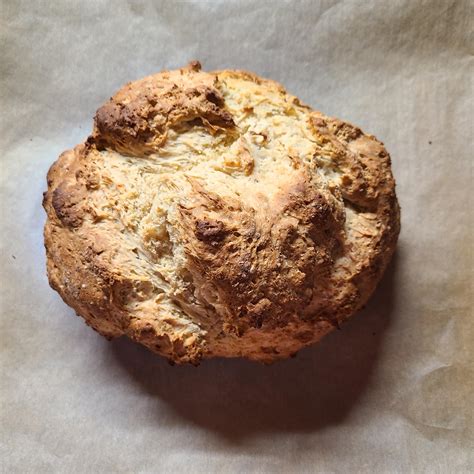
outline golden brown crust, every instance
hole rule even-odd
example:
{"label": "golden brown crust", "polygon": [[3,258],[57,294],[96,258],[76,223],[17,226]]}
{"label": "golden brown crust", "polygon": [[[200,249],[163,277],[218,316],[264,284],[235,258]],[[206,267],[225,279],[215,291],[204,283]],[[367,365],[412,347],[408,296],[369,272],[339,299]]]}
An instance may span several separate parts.
{"label": "golden brown crust", "polygon": [[194,61],[189,67],[177,71],[165,72],[158,75],[150,76],[127,85],[97,111],[95,119],[95,131],[96,143],[101,147],[109,147],[127,154],[139,156],[157,151],[166,139],[168,129],[184,122],[200,121],[212,131],[222,128],[231,128],[235,126],[231,114],[225,109],[223,98],[219,90],[215,88],[213,76],[200,74],[200,64]]}
{"label": "golden brown crust", "polygon": [[201,72],[197,62],[184,69],[160,73],[125,86],[97,112],[93,134],[84,144],[62,154],[49,171],[44,203],[48,218],[44,231],[50,285],[95,329],[110,339],[124,334],[176,362],[198,363],[204,356],[245,357],[266,362],[285,357],[314,342],[356,312],[366,302],[380,278],[394,250],[399,231],[399,211],[388,154],[381,143],[350,124],[327,117],[303,105],[278,84],[243,71]]}

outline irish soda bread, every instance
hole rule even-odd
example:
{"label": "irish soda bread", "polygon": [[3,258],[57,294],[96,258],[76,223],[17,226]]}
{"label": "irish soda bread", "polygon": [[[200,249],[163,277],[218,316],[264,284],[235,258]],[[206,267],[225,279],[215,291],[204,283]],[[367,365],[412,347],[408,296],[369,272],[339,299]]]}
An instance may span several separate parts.
{"label": "irish soda bread", "polygon": [[304,105],[277,83],[246,72],[228,70],[205,73],[196,61],[185,68],[156,74],[127,85],[97,111],[92,135],[84,143],[62,154],[49,171],[44,203],[48,218],[45,227],[48,275],[51,285],[88,324],[108,338],[126,335],[172,361],[196,363],[211,356],[242,357],[267,362],[286,357],[311,344],[342,323],[364,305],[374,289],[394,251],[399,230],[399,211],[388,153],[380,142],[348,123],[328,117]]}

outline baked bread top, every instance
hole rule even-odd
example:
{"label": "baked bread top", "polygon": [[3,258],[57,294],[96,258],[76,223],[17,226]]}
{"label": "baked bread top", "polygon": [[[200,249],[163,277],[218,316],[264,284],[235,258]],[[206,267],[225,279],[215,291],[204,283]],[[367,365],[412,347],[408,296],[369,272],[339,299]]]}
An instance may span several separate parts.
{"label": "baked bread top", "polygon": [[208,356],[243,357],[266,362],[292,355],[339,325],[364,305],[378,282],[394,250],[399,230],[399,213],[389,156],[382,143],[350,124],[325,116],[303,104],[277,83],[243,71],[202,72],[195,61],[185,68],[156,74],[126,85],[96,112],[93,134],[82,144],[62,154],[49,171],[44,206],[48,216],[45,229],[48,274],[51,285],[88,324],[106,337],[128,336],[173,361],[197,363]]}

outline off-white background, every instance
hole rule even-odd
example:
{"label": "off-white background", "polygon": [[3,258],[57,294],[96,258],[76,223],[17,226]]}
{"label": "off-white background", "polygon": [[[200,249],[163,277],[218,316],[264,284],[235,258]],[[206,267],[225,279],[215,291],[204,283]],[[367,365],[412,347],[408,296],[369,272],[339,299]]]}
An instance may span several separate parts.
{"label": "off-white background", "polygon": [[[0,34],[1,154],[1,289],[1,466],[4,473],[184,472],[188,473],[409,472],[449,473],[474,471],[473,292],[472,176],[473,114],[472,1],[238,1],[219,2],[123,1],[2,1]],[[108,342],[89,329],[47,285],[42,237],[45,216],[40,205],[47,170],[60,152],[82,141],[90,131],[94,111],[123,83],[163,69],[181,66],[198,58],[205,68],[243,68],[279,81],[311,106],[359,125],[384,141],[391,154],[402,208],[402,232],[396,257],[365,312],[317,346],[301,352],[296,358],[267,367],[244,361],[214,360],[195,367],[174,367],[127,340]]]}

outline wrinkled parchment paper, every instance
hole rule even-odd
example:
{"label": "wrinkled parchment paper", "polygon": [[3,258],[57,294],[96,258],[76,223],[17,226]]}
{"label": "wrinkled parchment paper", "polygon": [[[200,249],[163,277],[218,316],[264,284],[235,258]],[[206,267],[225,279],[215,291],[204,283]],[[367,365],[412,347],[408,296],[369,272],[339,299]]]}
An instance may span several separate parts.
{"label": "wrinkled parchment paper", "polygon": [[[472,182],[473,120],[472,1],[237,1],[220,2],[114,1],[1,1],[1,135],[1,462],[3,472],[34,473],[69,472],[216,472],[220,473],[375,472],[474,472],[473,282],[473,215]],[[267,367],[240,360],[212,360],[195,367],[170,367],[165,361],[126,340],[108,342],[86,327],[47,285],[42,235],[45,215],[40,207],[47,169],[62,151],[82,141],[90,131],[94,111],[123,83],[160,70],[182,66],[197,58],[207,70],[229,67],[247,69],[279,81],[306,102],[328,114],[351,121],[384,141],[392,156],[402,210],[402,231],[397,255],[368,307],[345,327],[295,358]]]}

